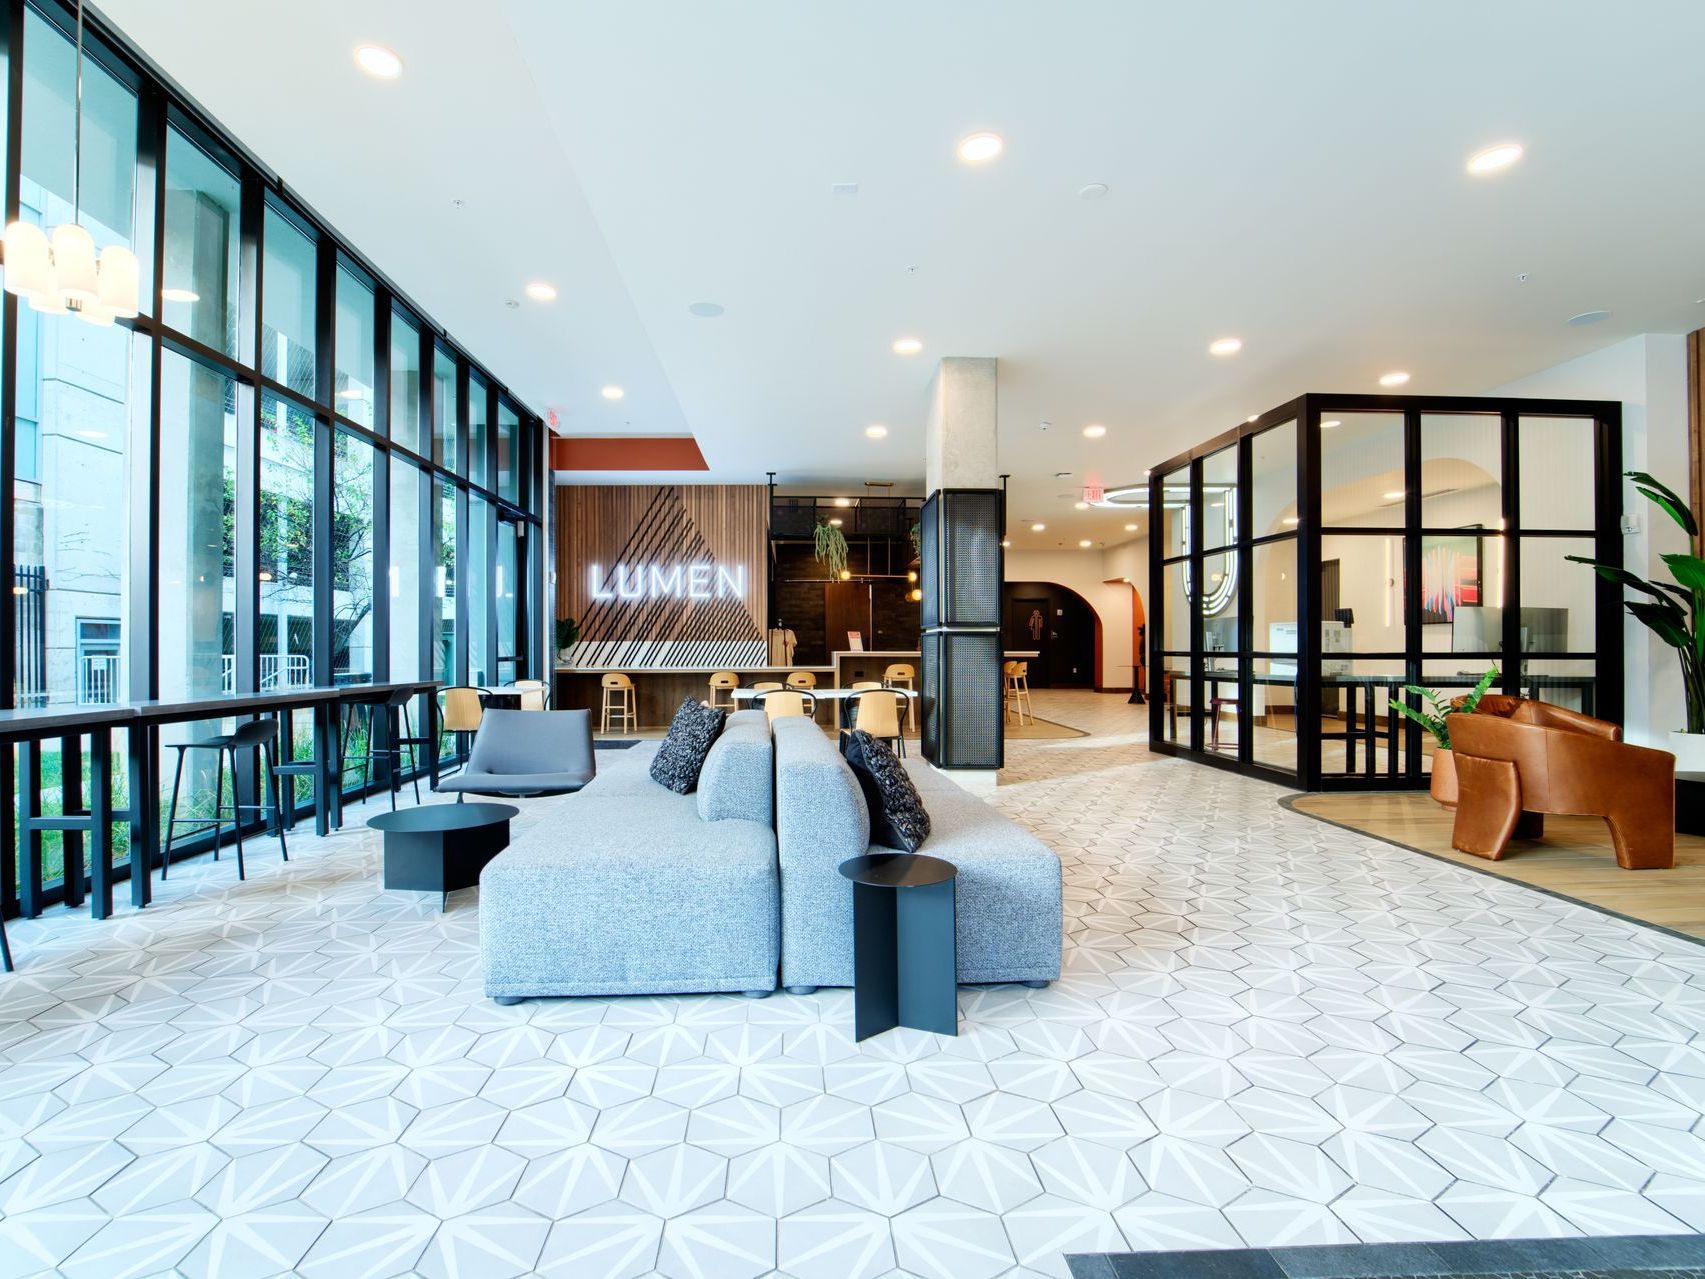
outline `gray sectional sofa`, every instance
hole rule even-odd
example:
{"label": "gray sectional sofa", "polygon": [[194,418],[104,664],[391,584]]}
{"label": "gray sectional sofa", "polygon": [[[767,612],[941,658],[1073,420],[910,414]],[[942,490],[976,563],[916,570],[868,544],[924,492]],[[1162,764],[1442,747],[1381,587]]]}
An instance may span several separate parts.
{"label": "gray sectional sofa", "polygon": [[548,814],[482,870],[480,924],[485,993],[504,1004],[535,996],[737,991],[768,995],[777,983],[779,902],[775,835],[772,824],[773,749],[762,711],[737,712],[710,750],[696,794],[678,795],[650,779],[648,770],[659,743],[645,742],[618,753],[579,794],[547,800]]}
{"label": "gray sectional sofa", "polygon": [[[538,996],[740,991],[758,997],[783,984],[796,991],[852,984],[852,885],[837,872],[846,857],[887,850],[869,844],[869,816],[857,780],[830,739],[808,719],[778,720],[773,733],[762,711],[735,711],[708,755],[696,792],[682,797],[651,781],[649,767],[658,743],[643,743],[617,754],[579,794],[543,801],[549,812],[482,871],[480,925],[485,992],[503,1004]],[[1047,846],[919,760],[906,763],[932,819],[932,834],[921,850],[958,866],[956,893],[959,979],[966,983],[1019,982],[1042,986],[1060,975],[1062,922],[1060,863]]]}

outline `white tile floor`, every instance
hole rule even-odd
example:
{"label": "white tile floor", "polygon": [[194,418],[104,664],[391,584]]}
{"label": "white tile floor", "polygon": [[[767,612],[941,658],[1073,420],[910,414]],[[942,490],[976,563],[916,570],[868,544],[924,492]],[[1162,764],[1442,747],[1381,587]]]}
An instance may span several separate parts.
{"label": "white tile floor", "polygon": [[1285,812],[1273,787],[1145,752],[1142,713],[1114,697],[1037,693],[1038,713],[1092,731],[1086,739],[1015,743],[996,802],[1058,849],[1066,864],[1067,976],[1050,990],[965,989],[957,1040],[899,1031],[855,1047],[847,993],[553,1001],[500,1009],[480,996],[475,893],[438,901],[377,890],[377,845],[367,832],[298,841],[288,868],[257,840],[244,886],[230,860],[186,866],[149,909],[99,924],[59,911],[13,929],[21,971],[0,984],[0,1275],[248,1275],[683,1276],[1063,1275],[1064,1252],[1705,1229],[1705,1050],[1705,949]]}

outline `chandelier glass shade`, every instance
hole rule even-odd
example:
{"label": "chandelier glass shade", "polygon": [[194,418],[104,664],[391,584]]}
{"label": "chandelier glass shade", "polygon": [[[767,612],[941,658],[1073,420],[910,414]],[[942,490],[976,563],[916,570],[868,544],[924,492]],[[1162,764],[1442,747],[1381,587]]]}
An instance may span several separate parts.
{"label": "chandelier glass shade", "polygon": [[73,194],[73,221],[54,228],[51,235],[33,223],[17,220],[6,226],[3,239],[5,291],[25,299],[34,311],[49,314],[73,313],[89,323],[108,327],[118,318],[135,318],[139,313],[139,264],[134,252],[122,245],[110,245],[97,251],[93,236],[80,220],[83,11],[80,0],[77,9],[76,118]]}

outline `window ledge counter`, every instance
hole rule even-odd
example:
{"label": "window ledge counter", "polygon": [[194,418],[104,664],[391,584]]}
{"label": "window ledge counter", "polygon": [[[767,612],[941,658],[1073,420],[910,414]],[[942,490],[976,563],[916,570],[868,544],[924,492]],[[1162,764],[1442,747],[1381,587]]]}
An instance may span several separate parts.
{"label": "window ledge counter", "polygon": [[[619,670],[633,678],[639,729],[667,726],[683,699],[709,700],[709,677],[717,671],[730,670],[739,676],[742,687],[765,681],[785,682],[790,673],[810,672],[821,687],[847,687],[856,682],[881,680],[887,667],[900,662],[917,668],[922,657],[918,650],[836,651],[828,665],[663,667],[602,667],[558,666],[555,671],[554,709],[591,709],[597,715],[601,707],[601,677],[610,671]],[[1027,660],[1038,656],[1036,650],[1017,650],[1004,653],[1008,660]]]}

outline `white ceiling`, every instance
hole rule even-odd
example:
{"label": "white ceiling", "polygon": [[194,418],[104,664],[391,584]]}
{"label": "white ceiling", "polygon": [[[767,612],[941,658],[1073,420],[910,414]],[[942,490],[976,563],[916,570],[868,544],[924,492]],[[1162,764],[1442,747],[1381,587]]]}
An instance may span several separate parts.
{"label": "white ceiling", "polygon": [[[1082,483],[1140,480],[1145,468],[1303,390],[1375,391],[1382,371],[1410,369],[1410,391],[1474,393],[1630,335],[1705,325],[1705,164],[1698,50],[1705,41],[1705,5],[1695,0],[1433,0],[1429,3],[1095,0],[869,0],[855,5],[776,0],[505,0],[477,12],[448,0],[297,0],[286,23],[273,8],[199,0],[106,0],[103,11],[536,409],[556,409],[566,433],[695,433],[717,481],[782,481],[855,491],[861,479],[920,481],[926,388],[939,355],[1000,357],[1001,470],[1012,472],[1013,543],[1020,548],[1124,540],[1125,515],[1071,509]],[[349,52],[360,41],[386,43],[405,59],[401,81],[377,84],[354,69]],[[1504,138],[1527,145],[1522,164],[1492,179],[1465,175],[1468,154]],[[959,165],[953,144],[979,128],[1004,134],[1007,153],[985,169]],[[1245,339],[1241,355],[1217,360],[1205,347],[1227,333]],[[530,279],[557,284],[554,305],[524,300]],[[888,349],[901,334],[922,338],[924,354],[902,359]],[[1595,327],[1567,327],[1566,317],[1597,308],[1614,314]],[[693,301],[720,302],[722,318],[690,316]],[[1075,195],[1091,181],[1110,188],[1100,201]],[[615,405],[597,393],[608,382],[628,391]],[[872,421],[891,428],[880,444],[863,436]]]}

